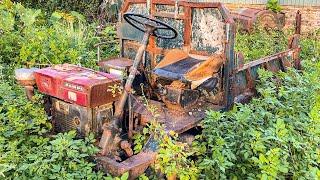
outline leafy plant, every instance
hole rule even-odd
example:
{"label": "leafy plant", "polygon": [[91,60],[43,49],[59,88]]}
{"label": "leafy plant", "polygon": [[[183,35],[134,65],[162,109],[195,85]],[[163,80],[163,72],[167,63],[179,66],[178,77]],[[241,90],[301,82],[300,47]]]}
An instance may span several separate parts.
{"label": "leafy plant", "polygon": [[[263,70],[259,70],[258,97],[254,98],[249,104],[237,104],[231,112],[208,111],[207,117],[203,123],[203,132],[191,146],[180,142],[174,132],[166,132],[162,125],[153,121],[139,134],[135,134],[135,153],[140,152],[148,137],[152,136],[159,140],[159,152],[154,168],[167,176],[176,176],[180,179],[193,179],[197,178],[210,179],[316,179],[320,177],[320,151],[319,147],[320,141],[320,103],[319,91],[320,73],[319,53],[320,51],[319,30],[301,38],[301,44],[302,48],[301,55],[303,62],[304,71],[291,70],[274,74]],[[76,139],[74,132],[55,135],[50,134],[51,126],[44,111],[41,95],[36,95],[34,103],[27,101],[22,90],[15,85],[12,76],[14,68],[30,65],[63,63],[65,62],[79,64],[89,67],[96,67],[96,51],[93,44],[105,41],[112,41],[117,37],[113,26],[106,28],[96,36],[95,24],[88,24],[83,16],[75,12],[58,11],[48,15],[44,15],[47,11],[41,11],[24,7],[8,0],[0,2],[0,70],[1,74],[0,93],[0,177],[6,179],[112,179],[113,177],[104,175],[100,172],[96,172],[90,156],[97,152],[92,135],[83,140]],[[237,34],[237,40],[236,49],[244,53],[247,61],[255,59],[278,52],[286,48],[287,44],[287,34],[279,31],[265,31],[260,29],[251,35]],[[103,47],[104,56],[111,56],[117,54],[119,46],[112,44]],[[146,100],[146,106],[156,119],[158,115],[156,108],[149,105]],[[128,178],[128,172],[120,177],[114,177],[122,180]],[[146,174],[138,179],[147,179]],[[116,92],[116,88],[111,89]]]}
{"label": "leafy plant", "polygon": [[191,157],[196,153],[195,150],[186,143],[178,142],[178,136],[175,132],[170,132],[170,135],[164,135],[160,143],[160,147],[155,165],[155,169],[163,173],[168,177],[173,176],[177,176],[180,180],[194,179],[198,179],[199,173],[200,172],[194,161]]}
{"label": "leafy plant", "polygon": [[[91,160],[91,156],[97,152],[97,148],[93,145],[95,140],[91,135],[83,140],[75,139],[75,133],[71,131],[67,133],[55,135],[50,135],[51,125],[43,108],[43,102],[40,95],[36,95],[33,103],[27,100],[23,91],[15,85],[13,75],[13,70],[26,65],[33,66],[62,63],[66,62],[84,65],[88,67],[96,68],[96,50],[93,45],[109,34],[105,34],[100,37],[95,37],[95,25],[86,23],[84,17],[76,12],[66,13],[53,13],[50,19],[46,19],[43,15],[40,10],[26,8],[17,3],[13,3],[9,0],[0,1],[0,19],[5,20],[0,22],[0,73],[1,77],[0,86],[0,178],[11,179],[92,179],[112,178],[111,176],[107,176],[100,172],[96,172],[94,167],[95,165]],[[118,50],[116,49],[103,54],[108,55]],[[124,174],[120,179],[127,179],[128,174]],[[108,30],[111,34],[114,29],[109,27]]]}
{"label": "leafy plant", "polygon": [[[320,53],[320,29],[317,30],[312,32],[310,32],[302,36],[300,43],[301,47],[301,52],[300,56],[302,60],[306,60],[305,63],[311,63],[315,64],[316,61],[319,61]],[[307,67],[312,67],[311,65]]]}
{"label": "leafy plant", "polygon": [[282,7],[280,5],[278,0],[268,0],[267,3],[267,9],[268,9],[276,13],[280,12],[282,9]]}
{"label": "leafy plant", "polygon": [[[29,66],[44,66],[52,64],[71,63],[97,69],[97,56],[95,44],[105,39],[112,41],[116,38],[115,27],[109,26],[103,29],[102,33],[97,36],[96,29],[96,24],[88,24],[82,15],[73,11],[69,13],[58,12],[54,12],[49,19],[45,18],[40,10],[36,10],[23,7],[21,4],[13,3],[9,0],[6,0],[0,3],[0,18],[5,20],[0,22],[0,54],[0,63],[2,67],[10,66],[14,67]],[[102,56],[105,57],[115,56],[119,52],[119,48],[116,42],[102,48]],[[7,77],[11,77],[13,73],[13,68],[9,68],[5,73]]]}
{"label": "leafy plant", "polygon": [[260,98],[255,98],[248,104],[238,104],[232,111],[224,113],[212,111],[208,111],[208,116],[205,120],[203,134],[199,137],[201,142],[205,144],[206,148],[205,155],[198,166],[203,170],[203,176],[215,179],[222,179],[236,178],[240,179],[247,178],[271,179],[278,178],[297,178],[304,177],[308,179],[316,179],[319,175],[318,155],[320,139],[319,138],[319,129],[316,130],[317,123],[312,119],[315,105],[320,87],[316,82],[320,80],[319,70],[312,72],[305,72],[301,74],[295,70],[291,69],[287,72],[280,72],[276,74],[262,70],[259,71],[260,82],[258,88]]}
{"label": "leafy plant", "polygon": [[55,11],[59,10],[62,11],[75,11],[84,12],[87,16],[91,17],[95,16],[97,10],[100,4],[100,0],[85,1],[67,0],[61,1],[63,0],[50,0],[46,1],[36,0],[25,0],[21,1],[18,1],[29,7],[34,8],[40,9],[41,8],[45,10],[46,13],[47,11],[49,15]]}
{"label": "leafy plant", "polygon": [[168,132],[165,131],[165,126],[156,121],[159,116],[157,108],[149,104],[147,99],[143,95],[145,102],[146,107],[152,115],[153,119],[151,119],[150,123],[143,129],[142,133],[138,133],[134,135],[134,150],[136,154],[140,152],[148,139],[151,138],[158,142],[158,153],[156,158],[156,162],[154,166],[155,170],[160,172],[164,174],[168,177],[177,177],[182,180],[189,179],[198,179],[199,171],[195,163],[191,158],[195,153],[194,149],[186,143],[178,142],[178,134],[172,131]]}
{"label": "leafy plant", "polygon": [[244,54],[245,62],[253,61],[266,56],[267,56],[283,51],[287,48],[288,44],[287,45],[288,39],[288,32],[284,32],[276,30],[271,30],[267,31],[261,27],[255,27],[255,30],[249,34],[241,32],[242,31],[237,32],[235,46],[235,50]]}
{"label": "leafy plant", "polygon": [[25,96],[23,91],[19,88],[11,86],[7,83],[1,82],[0,89],[0,178],[13,179],[19,178],[24,179],[78,179],[93,179],[102,178],[102,173],[94,171],[94,164],[89,161],[90,156],[96,153],[98,149],[92,144],[95,140],[91,135],[84,140],[75,139],[76,133],[73,131],[67,133],[50,136],[51,123],[49,122],[42,106],[41,96],[35,95],[34,102],[28,101]]}

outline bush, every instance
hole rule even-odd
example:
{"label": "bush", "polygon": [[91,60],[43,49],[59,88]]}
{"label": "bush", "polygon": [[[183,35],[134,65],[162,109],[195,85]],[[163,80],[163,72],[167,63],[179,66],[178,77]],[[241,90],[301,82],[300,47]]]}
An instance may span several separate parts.
{"label": "bush", "polygon": [[34,103],[27,100],[22,90],[16,87],[11,86],[6,83],[1,82],[0,87],[0,177],[8,179],[15,179],[17,178],[24,179],[96,179],[102,177],[102,173],[96,173],[94,170],[94,164],[89,162],[89,157],[97,152],[97,148],[93,144],[94,140],[92,135],[85,140],[75,139],[76,133],[72,131],[68,133],[49,136],[51,125],[48,120],[42,105],[41,97],[37,95]]}
{"label": "bush", "polygon": [[286,50],[288,46],[288,37],[289,32],[284,32],[276,30],[269,30],[267,31],[261,27],[255,27],[255,30],[249,34],[238,31],[236,35],[235,46],[235,51],[243,53],[246,62],[252,61],[267,56]]}
{"label": "bush", "polygon": [[48,14],[50,17],[50,14],[56,11],[62,11],[66,12],[75,11],[82,12],[86,15],[94,17],[100,4],[103,1],[99,0],[93,0],[89,1],[79,0],[49,0],[45,1],[37,0],[27,0],[19,1],[19,0],[15,2],[20,2],[27,6],[28,7],[45,10]]}
{"label": "bush", "polygon": [[[51,128],[51,124],[43,108],[43,102],[40,95],[37,95],[34,102],[28,101],[22,89],[15,84],[13,76],[13,70],[22,66],[35,66],[42,64],[73,63],[95,68],[96,66],[96,49],[92,46],[103,38],[113,39],[115,35],[114,28],[109,27],[104,31],[104,37],[99,37],[95,36],[95,25],[85,22],[84,17],[76,12],[66,13],[55,13],[48,19],[42,14],[40,10],[25,8],[20,4],[15,4],[8,0],[0,2],[0,107],[0,179],[95,179],[110,178],[109,176],[105,176],[100,172],[95,172],[95,164],[91,162],[90,156],[94,155],[98,151],[97,147],[93,144],[95,140],[92,135],[83,140],[75,138],[75,132],[72,131],[67,133],[55,135],[50,134]],[[117,48],[109,51],[105,51],[104,56],[112,55],[117,53]]]}
{"label": "bush", "polygon": [[282,9],[282,7],[280,5],[278,0],[268,0],[266,5],[267,9],[272,11],[276,13],[280,12]]}
{"label": "bush", "polygon": [[202,150],[203,155],[199,157],[199,168],[202,169],[202,175],[210,179],[229,179],[233,178],[242,179],[299,179],[303,178],[308,179],[320,179],[320,150],[319,146],[320,142],[320,124],[319,120],[320,108],[319,104],[320,80],[320,64],[318,51],[320,48],[316,37],[311,36],[302,38],[302,49],[301,56],[303,59],[304,71],[302,72],[292,69],[287,72],[280,72],[275,74],[260,69],[259,74],[260,78],[257,89],[260,97],[255,98],[248,104],[237,104],[232,111],[223,113],[212,111],[208,111],[208,116],[204,121],[204,129],[202,135],[198,137],[197,147]]}
{"label": "bush", "polygon": [[[307,60],[306,63],[310,62],[313,63],[317,61],[319,61],[320,53],[320,29],[317,30],[309,33],[303,36],[302,37],[300,42],[301,48],[301,54],[300,56],[302,60]],[[307,66],[310,67],[312,66]]]}
{"label": "bush", "polygon": [[53,12],[57,11],[62,12],[68,12],[75,11],[80,12],[85,15],[88,19],[92,20],[96,20],[98,18],[103,18],[108,21],[113,21],[117,20],[118,11],[121,5],[122,1],[118,0],[89,0],[91,1],[83,0],[45,0],[47,1],[39,0],[18,0],[15,2],[20,2],[24,4],[26,6],[32,8],[41,9],[45,12],[47,16],[50,16]]}
{"label": "bush", "polygon": [[[83,16],[77,12],[65,13],[54,12],[48,20],[39,10],[26,8],[19,4],[15,4],[8,0],[4,0],[0,5],[0,19],[5,20],[0,22],[0,47],[0,66],[7,71],[4,72],[6,79],[12,80],[13,69],[19,67],[28,65],[29,66],[47,65],[65,63],[71,63],[93,68],[97,68],[96,64],[97,60],[96,49],[93,45],[105,39],[112,40],[115,38],[115,29],[111,26],[104,29],[101,36],[96,36],[95,29],[95,24],[88,24]],[[118,52],[118,48],[117,44],[113,44],[103,49],[103,57],[115,56]]]}

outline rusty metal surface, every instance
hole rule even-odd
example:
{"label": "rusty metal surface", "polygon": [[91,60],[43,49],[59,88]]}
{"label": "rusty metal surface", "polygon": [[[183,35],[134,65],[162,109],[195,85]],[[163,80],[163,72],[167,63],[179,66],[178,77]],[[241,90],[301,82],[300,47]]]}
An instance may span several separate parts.
{"label": "rusty metal surface", "polygon": [[[147,4],[147,1],[139,0],[126,0],[121,13],[132,11],[131,5],[135,7],[135,11],[147,10],[150,15],[163,20],[167,23],[175,26],[181,35],[177,38],[163,43],[156,38],[151,37],[144,58],[144,66],[150,71],[156,67],[170,50],[170,48],[180,48],[191,54],[205,56],[209,56],[215,53],[221,53],[224,57],[224,63],[229,68],[224,68],[224,72],[219,75],[225,74],[226,77],[230,76],[233,68],[233,55],[234,35],[235,31],[233,19],[228,10],[224,7],[222,3],[203,3],[186,1],[164,0],[157,0],[151,1],[150,8],[143,9],[142,4]],[[140,40],[136,40],[139,35],[137,34],[133,34],[129,37],[125,34],[119,33],[122,44],[121,48],[123,57],[133,58],[139,46],[141,45]],[[232,98],[229,98],[229,78],[220,78],[219,85],[220,92],[215,92],[213,98],[211,94],[208,98],[219,105],[228,106],[232,104]],[[123,21],[119,23],[120,32],[124,32],[131,31],[130,27],[123,27],[124,22]],[[193,85],[195,87],[201,83],[198,82]],[[217,97],[217,94],[221,95],[224,97]],[[142,9],[137,10],[138,6]],[[148,80],[154,82],[154,80]]]}
{"label": "rusty metal surface", "polygon": [[147,4],[145,3],[141,3],[137,2],[139,3],[135,3],[129,6],[127,10],[127,12],[131,12],[141,14],[146,15],[150,14],[148,13]]}
{"label": "rusty metal surface", "polygon": [[191,71],[197,66],[198,66],[205,61],[201,60],[199,60],[191,57],[187,57],[183,59],[181,59],[181,60],[160,68],[156,68],[154,71],[154,73],[158,76],[163,77],[169,79],[175,80],[179,80],[185,82],[187,81],[185,77],[185,75]]}
{"label": "rusty metal surface", "polygon": [[[163,0],[153,0],[149,9],[142,6],[148,2],[141,0],[129,0],[124,3],[122,14],[133,9],[137,12],[142,11],[166,22],[176,28],[181,36],[173,40],[160,42],[157,38],[151,37],[143,58],[144,65],[151,69],[167,71],[164,73],[154,72],[152,83],[156,91],[158,100],[148,100],[148,108],[144,97],[129,95],[129,123],[128,128],[131,135],[153,120],[164,125],[166,132],[174,131],[180,134],[198,125],[206,115],[206,110],[227,110],[235,102],[243,102],[249,100],[254,94],[255,82],[258,68],[263,68],[273,71],[284,71],[298,60],[298,36],[294,36],[289,45],[289,50],[248,63],[243,65],[243,58],[240,53],[235,61],[234,45],[235,25],[228,11],[219,3],[197,3],[185,1]],[[106,171],[116,175],[120,175],[129,170],[131,177],[135,177],[146,169],[153,162],[149,152],[143,152],[118,163],[115,158],[101,157],[100,163]],[[135,34],[128,38],[128,33],[121,36],[122,44],[122,56],[132,58],[137,54],[137,50],[141,44],[141,40],[136,40],[139,35]],[[126,153],[128,157],[132,154],[127,143],[121,147]],[[258,16],[260,11],[246,13],[252,16]],[[130,27],[125,27],[120,25],[123,31],[130,31]],[[194,94],[201,93],[198,97],[191,98],[190,92]],[[156,144],[151,143],[154,151],[158,148]],[[213,53],[215,58],[208,60]],[[186,104],[183,99],[190,100]],[[150,107],[156,111],[151,113]],[[210,75],[211,69],[215,72]],[[197,59],[201,56],[207,57]],[[190,78],[185,79],[185,75]]]}
{"label": "rusty metal surface", "polygon": [[[184,1],[164,0],[151,1],[151,6],[149,14],[175,27],[178,31],[179,36],[173,40],[160,40],[157,38],[151,38],[147,50],[148,57],[145,57],[146,62],[151,62],[151,69],[153,69],[161,60],[166,52],[166,49],[171,48],[175,48],[186,49],[191,52],[196,54],[207,55],[213,54],[215,52],[221,52],[223,51],[222,47],[226,40],[225,34],[227,34],[224,30],[225,23],[233,22],[229,13],[221,3],[200,3]],[[142,35],[133,34],[128,37],[128,34],[120,34],[120,38],[124,40],[122,48],[124,57],[132,58],[132,57],[140,43],[137,37]],[[140,4],[147,4],[147,1],[137,0],[129,0],[124,3],[121,13],[132,11],[138,12],[145,11],[147,8]],[[219,28],[211,28],[207,31],[203,31],[193,34],[193,29],[200,31],[199,28],[203,27],[205,23],[210,23],[210,27],[219,24]],[[121,32],[126,32],[131,31],[131,28],[122,26],[125,22],[121,22],[119,25]],[[199,24],[197,20],[203,17],[209,17]],[[216,13],[211,14],[212,10]],[[210,37],[206,38],[207,37],[209,32]],[[216,44],[216,47],[211,46]],[[130,43],[126,40],[129,39]]]}
{"label": "rusty metal surface", "polygon": [[178,88],[173,85],[172,86],[173,83],[170,85],[165,86],[166,94],[165,94],[161,96],[162,100],[168,109],[172,110],[187,111],[196,104],[198,100],[200,95],[199,91],[195,90],[192,90],[188,88],[178,87]]}
{"label": "rusty metal surface", "polygon": [[301,34],[301,29],[302,15],[300,11],[298,10],[296,14],[295,23],[296,23],[295,26],[295,34]]}
{"label": "rusty metal surface", "polygon": [[18,84],[24,86],[34,86],[36,84],[35,80],[17,80]]}
{"label": "rusty metal surface", "polygon": [[148,44],[148,42],[149,38],[154,30],[156,30],[155,27],[147,25],[146,24],[146,28],[147,28],[142,41],[143,44],[140,46],[138,50],[135,58],[133,64],[132,68],[128,77],[125,84],[123,93],[122,94],[118,104],[117,105],[115,111],[115,116],[118,120],[122,119],[123,111],[123,109],[127,100],[128,94],[131,92],[133,80],[134,80],[138,70],[138,68],[142,59],[144,53]]}
{"label": "rusty metal surface", "polygon": [[155,119],[153,115],[144,104],[142,98],[133,96],[132,101],[133,99],[133,104],[132,108],[135,113],[142,115],[146,119],[150,120],[154,119],[165,126],[165,130],[168,132],[170,131],[174,131],[180,134],[198,125],[201,120],[206,116],[206,110],[220,110],[224,107],[219,106],[203,101],[199,101],[195,104],[190,109],[186,111],[174,109],[170,109],[166,107],[163,103],[157,102],[158,101],[149,100],[149,105],[157,109],[156,112],[159,116]]}
{"label": "rusty metal surface", "polygon": [[110,58],[112,59],[108,59],[98,62],[98,65],[103,68],[111,68],[123,70],[127,70],[132,66],[133,62],[131,59],[125,58]]}
{"label": "rusty metal surface", "polygon": [[244,65],[243,67],[236,70],[238,72],[245,70],[249,68],[251,68],[262,64],[265,63],[275,60],[279,59],[281,57],[286,57],[291,58],[288,61],[294,62],[290,60],[294,59],[292,58],[293,54],[300,50],[298,49],[300,48],[294,48],[296,49],[291,49],[281,52],[265,57],[257,60],[255,60],[245,64]]}
{"label": "rusty metal surface", "polygon": [[113,108],[112,104],[107,104],[95,108],[83,107],[78,105],[65,102],[55,98],[51,98],[52,100],[52,108],[53,122],[55,131],[60,132],[66,132],[72,130],[76,130],[80,136],[88,135],[91,131],[92,132],[99,136],[102,132],[102,125],[105,123],[110,121],[113,115]]}
{"label": "rusty metal surface", "polygon": [[40,92],[63,100],[68,102],[77,104],[82,106],[91,107],[96,107],[100,105],[111,103],[119,98],[119,94],[114,94],[109,90],[111,86],[116,85],[120,83],[120,79],[113,75],[106,73],[96,71],[86,68],[75,65],[67,64],[62,64],[40,69],[35,72],[36,83]]}
{"label": "rusty metal surface", "polygon": [[252,31],[255,25],[261,26],[267,28],[276,29],[274,28],[281,29],[285,26],[285,14],[283,13],[275,13],[269,10],[252,8],[242,8],[237,11],[232,13],[232,14],[240,29],[250,32]]}
{"label": "rusty metal surface", "polygon": [[178,37],[174,39],[164,39],[156,38],[156,47],[160,47],[165,49],[182,48],[184,44],[183,41],[184,41],[183,37],[184,27],[183,20],[173,19],[174,18],[161,17],[159,16],[156,18],[164,22],[165,22],[170,25],[177,30],[178,34]]}
{"label": "rusty metal surface", "polygon": [[224,47],[226,39],[226,35],[225,28],[226,25],[223,20],[221,13],[218,8],[214,8],[198,9],[194,8],[196,9],[192,9],[192,26],[191,30],[192,32],[191,45],[191,49],[197,51],[203,51],[208,52],[208,54],[220,53],[224,53]]}
{"label": "rusty metal surface", "polygon": [[179,61],[184,59],[188,57],[189,56],[185,51],[178,49],[173,49],[169,51],[168,51],[161,61],[159,62],[155,68],[158,69],[156,68],[161,68]]}
{"label": "rusty metal surface", "polygon": [[33,101],[34,91],[34,87],[32,86],[24,86],[25,92],[28,99],[28,100]]}
{"label": "rusty metal surface", "polygon": [[[215,75],[220,70],[222,66],[224,61],[224,57],[221,55],[217,55],[211,56],[201,64],[189,72],[185,75],[186,79],[193,82],[196,81],[202,81]],[[193,87],[192,89],[194,89]]]}
{"label": "rusty metal surface", "polygon": [[119,162],[111,158],[104,156],[97,156],[96,158],[98,165],[99,169],[100,169],[115,176],[120,176],[126,172],[129,172],[130,179],[134,179],[136,178],[146,170],[148,166],[152,164],[155,161],[156,157],[156,153],[151,151],[146,151],[148,152],[140,152],[139,154],[131,156],[131,157],[121,162]]}
{"label": "rusty metal surface", "polygon": [[[119,128],[127,129],[129,138],[152,120],[164,125],[166,132],[174,131],[180,134],[198,125],[206,117],[206,110],[224,110],[230,107],[234,101],[241,102],[248,100],[254,94],[255,82],[258,68],[265,68],[272,71],[284,70],[297,60],[298,49],[297,45],[298,37],[293,37],[289,47],[292,49],[245,64],[242,63],[241,54],[238,61],[234,60],[234,46],[235,26],[228,11],[219,3],[197,3],[185,1],[163,0],[153,0],[149,10],[144,0],[128,0],[124,4],[121,14],[129,11],[148,14],[173,26],[178,30],[179,36],[172,40],[161,40],[152,36],[147,44],[147,39],[141,40],[141,34],[131,30],[134,29],[123,22],[119,24],[121,44],[121,53],[123,57],[133,59],[136,55],[145,67],[151,75],[152,69],[166,71],[161,73],[157,72],[152,74],[155,79],[153,83],[157,89],[157,100],[148,100],[148,106],[155,108],[157,116],[146,107],[144,98],[131,95],[131,83],[139,65],[135,64],[127,85],[121,101],[116,105],[116,122],[123,114],[128,95],[129,97],[129,119],[128,127],[124,127],[106,123],[100,143],[102,156],[97,157],[98,164],[104,171],[117,176],[129,171],[130,178],[134,178],[145,171],[148,166],[154,162],[156,156],[155,152],[145,151],[133,156],[132,148],[130,142],[120,138]],[[107,62],[101,66],[128,68],[130,64],[125,58]],[[152,149],[156,151],[158,145],[151,143]],[[123,160],[119,152],[123,153],[127,159]],[[142,53],[145,47],[147,52]]]}
{"label": "rusty metal surface", "polygon": [[120,145],[121,149],[125,151],[127,157],[129,157],[133,156],[134,152],[133,154],[133,151],[131,147],[131,145],[128,141],[124,140],[126,141],[121,141]]}
{"label": "rusty metal surface", "polygon": [[293,48],[288,50],[250,62],[239,67],[234,71],[234,80],[232,90],[235,97],[235,101],[239,102],[239,99],[242,99],[249,94],[251,95],[255,93],[255,81],[258,77],[257,72],[259,68],[263,68],[274,72],[281,71],[285,71],[289,67],[293,67],[300,62],[299,57],[295,54],[299,54],[301,48]]}

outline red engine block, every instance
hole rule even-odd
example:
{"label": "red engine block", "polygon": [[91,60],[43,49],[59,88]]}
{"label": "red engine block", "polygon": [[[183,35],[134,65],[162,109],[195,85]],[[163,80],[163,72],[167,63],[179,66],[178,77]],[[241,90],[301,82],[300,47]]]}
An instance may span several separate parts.
{"label": "red engine block", "polygon": [[35,72],[36,83],[39,90],[41,92],[68,102],[77,104],[82,106],[89,107],[94,107],[109,103],[115,101],[120,97],[117,89],[115,94],[111,91],[116,87],[120,87],[120,79],[113,75],[107,73],[99,72],[86,68],[80,67],[75,65],[67,64],[63,64],[61,65],[56,65],[48,68],[40,69]]}

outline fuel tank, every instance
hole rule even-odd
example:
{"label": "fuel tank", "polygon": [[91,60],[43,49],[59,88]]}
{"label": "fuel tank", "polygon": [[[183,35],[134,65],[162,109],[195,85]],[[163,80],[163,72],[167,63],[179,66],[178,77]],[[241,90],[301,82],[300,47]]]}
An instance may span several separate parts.
{"label": "fuel tank", "polygon": [[86,68],[74,65],[68,64],[62,64],[40,69],[35,71],[36,84],[40,92],[57,98],[67,102],[91,108],[110,103],[115,101],[119,98],[120,92],[120,81],[119,77],[112,75],[107,73],[99,72]]}

